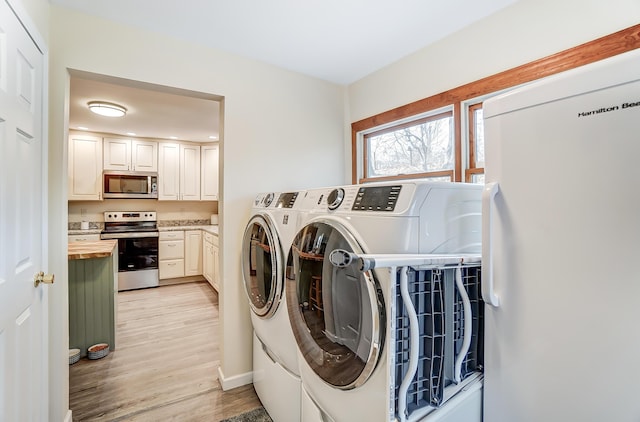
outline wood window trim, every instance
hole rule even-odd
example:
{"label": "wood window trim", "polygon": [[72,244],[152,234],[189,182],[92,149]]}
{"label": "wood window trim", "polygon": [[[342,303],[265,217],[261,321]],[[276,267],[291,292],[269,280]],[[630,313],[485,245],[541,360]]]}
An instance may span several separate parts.
{"label": "wood window trim", "polygon": [[384,176],[372,178],[364,178],[360,180],[363,182],[379,182],[383,181],[404,180],[420,178],[448,177],[453,181],[454,174],[454,170],[442,170],[438,171],[429,172],[421,173],[405,174],[390,176]]}
{"label": "wood window trim", "polygon": [[[614,33],[563,51],[484,78],[414,102],[352,123],[352,183],[358,183],[357,164],[358,160],[357,149],[357,134],[362,131],[420,114],[446,106],[454,105],[454,126],[456,153],[455,161],[457,169],[461,169],[462,158],[461,153],[461,102],[506,89],[614,56],[629,51],[640,48],[640,24],[639,24]],[[461,177],[460,171],[455,171],[455,181],[460,181]]]}

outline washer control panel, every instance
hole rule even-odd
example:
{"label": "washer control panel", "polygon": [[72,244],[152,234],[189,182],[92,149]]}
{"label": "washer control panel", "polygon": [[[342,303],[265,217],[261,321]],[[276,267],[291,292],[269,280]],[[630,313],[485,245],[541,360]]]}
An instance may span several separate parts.
{"label": "washer control panel", "polygon": [[280,194],[280,195],[275,206],[277,208],[293,208],[293,207],[298,196],[298,192],[288,192]]}

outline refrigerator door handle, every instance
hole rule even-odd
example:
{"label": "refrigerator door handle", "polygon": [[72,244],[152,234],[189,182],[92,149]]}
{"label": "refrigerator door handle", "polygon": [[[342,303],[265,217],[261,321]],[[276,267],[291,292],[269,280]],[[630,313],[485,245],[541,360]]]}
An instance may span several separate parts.
{"label": "refrigerator door handle", "polygon": [[482,296],[485,303],[495,307],[499,307],[499,299],[494,290],[493,267],[493,257],[492,226],[493,211],[495,203],[495,197],[499,191],[499,184],[496,182],[490,182],[485,184],[482,194],[482,211],[483,217],[482,240],[482,253],[483,257],[482,274]]}

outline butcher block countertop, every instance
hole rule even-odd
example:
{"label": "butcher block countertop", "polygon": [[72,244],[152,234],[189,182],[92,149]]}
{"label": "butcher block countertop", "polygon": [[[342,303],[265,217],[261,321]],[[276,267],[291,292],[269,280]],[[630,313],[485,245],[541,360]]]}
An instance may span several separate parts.
{"label": "butcher block countertop", "polygon": [[68,260],[87,259],[107,257],[112,255],[117,245],[117,240],[99,240],[97,241],[88,241],[70,242],[68,245]]}

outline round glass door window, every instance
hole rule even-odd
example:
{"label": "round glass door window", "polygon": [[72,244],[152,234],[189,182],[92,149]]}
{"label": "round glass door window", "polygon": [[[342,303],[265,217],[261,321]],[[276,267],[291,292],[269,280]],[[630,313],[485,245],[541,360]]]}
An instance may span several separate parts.
{"label": "round glass door window", "polygon": [[266,318],[271,317],[276,311],[279,304],[283,288],[282,283],[283,277],[281,261],[281,254],[279,241],[274,232],[273,225],[268,222],[267,217],[256,215],[249,222],[244,233],[242,249],[243,273],[244,283],[250,306],[256,315]]}
{"label": "round glass door window", "polygon": [[385,310],[379,285],[371,272],[360,272],[355,264],[340,268],[333,266],[328,257],[332,250],[339,249],[357,253],[363,252],[354,238],[343,226],[332,220],[318,220],[309,224],[299,231],[293,242],[288,255],[285,285],[289,315],[295,337],[304,358],[318,376],[331,385],[341,389],[350,389],[362,385],[374,370],[380,355],[384,338]]}

